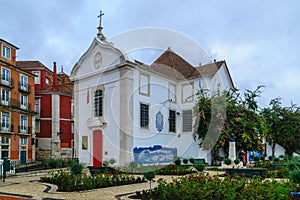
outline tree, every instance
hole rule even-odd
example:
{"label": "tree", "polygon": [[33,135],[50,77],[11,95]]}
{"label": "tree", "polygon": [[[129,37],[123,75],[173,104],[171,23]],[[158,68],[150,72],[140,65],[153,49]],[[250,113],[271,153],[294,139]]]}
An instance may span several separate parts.
{"label": "tree", "polygon": [[275,98],[270,101],[269,107],[265,108],[261,111],[261,114],[265,119],[268,123],[268,127],[267,140],[271,145],[272,151],[272,157],[275,153],[275,145],[278,144],[282,146],[286,149],[286,154],[290,156],[296,151],[300,149],[300,144],[299,146],[300,138],[300,108],[293,104],[288,107],[283,107],[280,98]]}
{"label": "tree", "polygon": [[261,91],[260,90],[262,86],[258,86],[256,90],[252,91],[248,90],[244,93],[243,97],[238,91],[224,91],[222,94],[218,93],[213,95],[212,98],[208,98],[203,95],[201,89],[199,92],[198,101],[194,109],[196,119],[196,125],[194,134],[194,138],[200,140],[200,147],[207,149],[211,149],[213,160],[212,164],[214,164],[218,156],[218,149],[223,148],[228,155],[230,134],[232,134],[236,142],[236,146],[237,150],[243,150],[247,151],[252,150],[263,150],[262,137],[264,137],[266,133],[266,124],[264,118],[258,114],[258,107],[256,98],[260,96]]}
{"label": "tree", "polygon": [[286,154],[290,156],[296,151],[300,149],[300,108],[293,104],[288,107],[283,107],[281,103],[281,98],[275,98],[270,101],[269,107],[265,108],[261,111],[261,115],[265,118],[268,123],[269,129],[268,127],[267,141],[271,144],[272,150],[272,157],[275,153],[275,145],[278,144],[282,146],[286,150]]}

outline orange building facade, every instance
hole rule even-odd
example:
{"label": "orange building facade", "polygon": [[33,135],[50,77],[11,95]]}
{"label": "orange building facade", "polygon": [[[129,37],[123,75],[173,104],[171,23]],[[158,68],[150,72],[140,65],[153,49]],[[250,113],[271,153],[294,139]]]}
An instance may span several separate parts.
{"label": "orange building facade", "polygon": [[1,121],[0,130],[0,159],[7,157],[11,160],[21,163],[21,164],[30,162],[35,160],[35,135],[33,127],[35,119],[34,114],[34,105],[35,99],[34,95],[35,91],[34,84],[34,75],[21,69],[16,66],[16,52],[19,48],[4,40],[0,39],[0,72],[1,76],[0,81],[0,117]]}

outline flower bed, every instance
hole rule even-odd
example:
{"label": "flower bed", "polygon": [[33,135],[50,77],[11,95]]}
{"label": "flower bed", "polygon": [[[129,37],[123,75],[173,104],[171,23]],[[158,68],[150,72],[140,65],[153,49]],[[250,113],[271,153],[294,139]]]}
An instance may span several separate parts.
{"label": "flower bed", "polygon": [[79,191],[92,189],[108,187],[115,186],[131,184],[145,182],[147,181],[142,177],[136,177],[126,174],[113,174],[107,173],[99,174],[94,177],[93,178],[85,175],[74,175],[62,171],[58,171],[60,172],[54,173],[48,177],[41,177],[41,182],[44,182],[54,184],[58,186],[58,191],[64,191],[68,192],[73,191]]}
{"label": "flower bed", "polygon": [[296,185],[290,182],[282,181],[282,182],[266,180],[262,181],[260,177],[249,178],[239,177],[238,176],[232,177],[228,176],[223,179],[216,177],[211,177],[203,175],[197,175],[195,176],[191,175],[174,179],[170,182],[167,182],[161,178],[158,182],[158,186],[152,191],[146,191],[138,192],[130,198],[147,199],[161,199],[159,200],[170,199],[170,197],[175,200],[203,199],[207,200],[224,199],[289,199],[292,191],[296,191]]}

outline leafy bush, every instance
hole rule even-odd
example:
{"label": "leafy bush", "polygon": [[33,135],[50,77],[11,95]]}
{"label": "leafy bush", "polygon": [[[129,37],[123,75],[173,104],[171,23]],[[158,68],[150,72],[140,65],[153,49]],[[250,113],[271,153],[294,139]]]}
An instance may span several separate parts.
{"label": "leafy bush", "polygon": [[253,160],[256,162],[258,162],[260,159],[260,157],[258,156],[254,156]]}
{"label": "leafy bush", "polygon": [[269,161],[273,160],[273,156],[268,156],[268,160],[271,160]]}
{"label": "leafy bush", "polygon": [[278,162],[280,159],[276,157],[274,157],[273,160],[274,162]]}
{"label": "leafy bush", "polygon": [[240,163],[240,158],[239,160],[238,158],[234,160],[234,162],[236,165]]}
{"label": "leafy bush", "polygon": [[183,163],[186,164],[188,163],[188,159],[184,158],[186,159],[183,159]]}
{"label": "leafy bush", "polygon": [[282,159],[284,158],[284,155],[280,155],[279,158]]}
{"label": "leafy bush", "polygon": [[77,162],[73,161],[70,165],[70,168],[69,166],[71,173],[71,174],[75,175],[79,175],[82,174],[83,168],[84,168],[83,165]]}
{"label": "leafy bush", "polygon": [[174,161],[175,165],[179,166],[180,164],[181,166],[181,160],[182,159],[178,158]]}
{"label": "leafy bush", "polygon": [[156,174],[159,175],[181,175],[190,174],[194,172],[197,172],[190,167],[191,166],[181,165],[177,166],[177,165],[172,164],[167,166],[166,166],[162,168],[156,170]]}
{"label": "leafy bush", "polygon": [[47,168],[54,169],[52,168],[57,168],[61,166],[61,160],[52,158],[48,159],[45,161],[45,162],[47,166]]}
{"label": "leafy bush", "polygon": [[300,157],[294,157],[288,162],[288,166],[290,170],[299,169],[300,169]]}
{"label": "leafy bush", "polygon": [[229,165],[232,163],[231,159],[227,158],[224,158],[223,160],[224,164]]}
{"label": "leafy bush", "polygon": [[194,158],[189,158],[189,162],[192,164],[194,164],[195,160]]}
{"label": "leafy bush", "polygon": [[92,178],[88,176],[85,175],[81,176],[71,174],[63,171],[58,171],[60,172],[54,172],[50,174],[50,176],[45,177],[41,177],[41,182],[44,182],[53,184],[57,185],[58,189],[58,191],[68,191],[66,192],[75,191],[79,191],[100,188],[109,187],[113,186],[131,184],[145,182],[145,178],[131,176],[127,174],[113,174],[113,175],[108,173],[100,174]]}
{"label": "leafy bush", "polygon": [[173,179],[170,183],[162,179],[158,180],[158,185],[151,193],[148,191],[137,192],[134,198],[143,199],[151,199],[155,200],[166,199],[180,200],[201,199],[213,200],[216,199],[289,199],[289,193],[296,190],[296,184],[289,182],[284,182],[270,181],[268,180],[262,181],[260,177],[249,178],[234,176],[236,177],[227,176],[222,180],[217,177],[213,177],[202,175],[191,175]]}
{"label": "leafy bush", "polygon": [[294,169],[290,174],[290,179],[293,183],[300,184],[300,170],[298,169]]}
{"label": "leafy bush", "polygon": [[194,167],[198,170],[196,171],[202,172],[205,168],[206,167],[205,164],[197,163],[199,164],[195,164]]}
{"label": "leafy bush", "polygon": [[264,161],[266,157],[263,155],[260,157],[261,162],[262,161]]}

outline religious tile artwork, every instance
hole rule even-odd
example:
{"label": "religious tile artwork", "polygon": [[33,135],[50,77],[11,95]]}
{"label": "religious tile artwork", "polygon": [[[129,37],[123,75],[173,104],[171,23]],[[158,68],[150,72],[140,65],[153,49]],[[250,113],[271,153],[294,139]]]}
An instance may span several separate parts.
{"label": "religious tile artwork", "polygon": [[163,116],[161,112],[159,111],[156,115],[156,127],[158,132],[161,132],[163,129]]}
{"label": "religious tile artwork", "polygon": [[152,147],[136,147],[133,149],[134,155],[134,162],[136,162],[142,164],[146,164],[165,163],[170,163],[174,161],[174,159],[177,155],[177,149],[175,148],[162,147],[161,145],[155,145]]}
{"label": "religious tile artwork", "polygon": [[[248,151],[248,154],[249,162],[251,162],[255,160],[253,159],[255,156],[260,157],[261,157],[261,152],[259,151]],[[253,157],[252,156],[253,154]]]}

